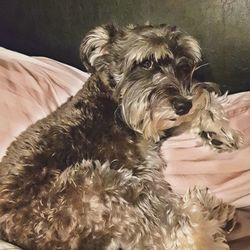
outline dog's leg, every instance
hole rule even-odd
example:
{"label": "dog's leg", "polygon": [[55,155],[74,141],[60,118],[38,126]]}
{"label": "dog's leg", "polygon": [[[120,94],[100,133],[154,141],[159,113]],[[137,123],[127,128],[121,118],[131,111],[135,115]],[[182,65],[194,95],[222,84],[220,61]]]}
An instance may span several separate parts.
{"label": "dog's leg", "polygon": [[231,128],[227,119],[224,112],[223,108],[215,94],[209,92],[205,89],[198,89],[201,93],[196,101],[196,105],[203,106],[196,114],[196,116],[191,125],[194,132],[196,132],[203,140],[207,144],[212,148],[219,152],[226,151],[231,151],[239,148],[241,141],[241,137],[239,132]]}
{"label": "dog's leg", "polygon": [[[196,229],[198,238],[196,238],[198,244],[208,244],[205,242],[212,239],[213,241],[209,247],[204,246],[204,248],[201,247],[196,249],[213,249],[220,250],[229,249],[229,246],[225,243],[226,241],[225,234],[231,232],[235,224],[235,208],[212,195],[208,189],[202,189],[194,188],[186,193],[183,198],[184,206],[185,213],[187,213],[189,217],[191,225],[195,225],[197,222],[198,232]],[[207,234],[208,238],[203,236]],[[203,241],[203,243],[200,242]]]}
{"label": "dog's leg", "polygon": [[207,144],[212,148],[219,152],[228,151],[232,151],[239,148],[240,141],[240,137],[239,133],[231,128],[230,127],[227,120],[226,120],[224,115],[222,113],[218,115],[212,112],[215,112],[211,106],[212,110],[204,111],[200,118],[200,130],[199,134],[200,136],[203,140]]}

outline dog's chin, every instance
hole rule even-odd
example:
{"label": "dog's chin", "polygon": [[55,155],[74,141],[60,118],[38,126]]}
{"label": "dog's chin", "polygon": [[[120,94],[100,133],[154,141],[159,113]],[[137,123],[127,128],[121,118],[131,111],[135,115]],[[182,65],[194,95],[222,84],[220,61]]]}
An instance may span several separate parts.
{"label": "dog's chin", "polygon": [[163,138],[167,138],[173,133],[169,133],[169,131],[173,131],[182,124],[182,120],[178,119],[178,117],[171,117],[171,118],[155,121],[146,125],[142,131],[140,132],[146,140],[151,140],[157,143],[163,139]]}
{"label": "dog's chin", "polygon": [[168,126],[162,131],[160,137],[160,141],[162,141],[169,138],[170,137],[179,135],[186,131],[186,130],[188,126],[183,125],[186,124],[188,124],[188,121],[182,118],[183,119],[179,119],[178,118],[174,119],[171,119]]}
{"label": "dog's chin", "polygon": [[182,133],[187,129],[188,129],[188,125],[187,127],[186,125],[191,123],[192,119],[193,119],[195,114],[194,110],[190,110],[190,112],[184,115],[178,116],[171,118],[169,118],[164,129],[162,131],[160,138],[160,140],[166,139],[172,136],[176,136]]}
{"label": "dog's chin", "polygon": [[189,122],[192,119],[193,113],[189,112],[191,113],[188,113],[184,115],[178,116],[171,118],[170,117],[166,123],[166,126],[164,130],[166,130],[176,127],[180,126],[183,123]]}

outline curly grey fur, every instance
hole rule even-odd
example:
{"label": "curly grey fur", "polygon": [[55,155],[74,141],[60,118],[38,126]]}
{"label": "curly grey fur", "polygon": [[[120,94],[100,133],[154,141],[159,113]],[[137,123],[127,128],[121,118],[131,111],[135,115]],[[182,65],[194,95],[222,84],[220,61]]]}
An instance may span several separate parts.
{"label": "curly grey fur", "polygon": [[239,141],[238,134],[229,127],[216,96],[210,92],[208,83],[191,83],[192,73],[201,58],[200,47],[195,39],[175,28],[166,25],[154,26],[149,25],[118,28],[107,24],[90,31],[83,40],[80,50],[84,65],[93,73],[81,90],[50,115],[31,126],[16,139],[10,146],[0,165],[0,237],[25,249],[63,249],[67,250],[108,249],[122,249],[213,250],[228,249],[225,239],[225,224],[234,219],[234,208],[216,198],[206,189],[202,190],[195,188],[182,197],[172,192],[163,175],[164,163],[159,154],[161,139],[171,132],[191,129],[203,138],[205,142],[218,150],[231,150],[238,147]]}

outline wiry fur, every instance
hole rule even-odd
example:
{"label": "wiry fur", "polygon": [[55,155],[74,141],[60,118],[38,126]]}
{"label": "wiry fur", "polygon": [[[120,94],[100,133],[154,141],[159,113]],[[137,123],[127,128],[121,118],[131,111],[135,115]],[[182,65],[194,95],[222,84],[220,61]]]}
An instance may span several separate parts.
{"label": "wiry fur", "polygon": [[239,141],[237,133],[229,127],[217,98],[211,91],[211,85],[206,83],[191,83],[192,73],[201,58],[200,47],[195,39],[173,27],[164,25],[156,26],[131,26],[119,29],[111,25],[97,27],[87,35],[82,42],[80,50],[83,61],[88,70],[93,73],[80,91],[50,115],[31,126],[16,139],[10,146],[0,165],[0,237],[25,249],[85,249],[113,249],[220,250],[229,249],[225,241],[225,231],[234,225],[234,208],[216,198],[206,189],[192,189],[183,197],[173,193],[162,172],[165,166],[158,152],[162,139],[172,134],[191,129],[199,135],[207,143],[217,150],[231,150],[238,147]]}

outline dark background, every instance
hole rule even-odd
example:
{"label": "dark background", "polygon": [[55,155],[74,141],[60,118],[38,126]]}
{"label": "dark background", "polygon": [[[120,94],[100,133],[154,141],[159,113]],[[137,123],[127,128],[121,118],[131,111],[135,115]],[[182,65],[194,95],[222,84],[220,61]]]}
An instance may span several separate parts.
{"label": "dark background", "polygon": [[0,0],[0,45],[4,47],[30,55],[46,56],[83,69],[79,59],[78,50],[81,39],[86,32],[97,25],[109,22],[114,22],[118,24],[143,23],[148,20],[153,23],[166,23],[178,26],[197,38],[203,50],[204,62],[209,62],[209,66],[200,70],[198,77],[203,80],[217,81],[223,90],[229,89],[231,93],[250,89],[250,0]]}

